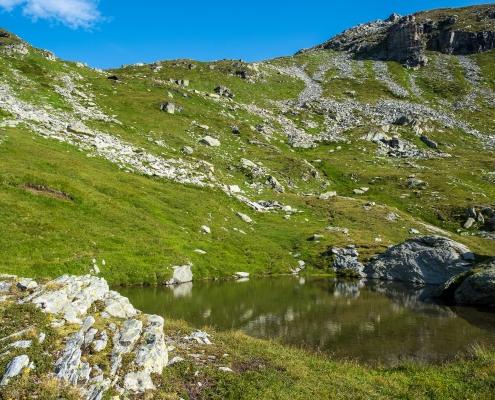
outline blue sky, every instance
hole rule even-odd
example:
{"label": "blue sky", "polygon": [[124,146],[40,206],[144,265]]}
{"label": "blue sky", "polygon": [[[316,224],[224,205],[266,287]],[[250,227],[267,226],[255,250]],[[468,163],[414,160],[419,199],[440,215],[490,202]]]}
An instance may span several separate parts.
{"label": "blue sky", "polygon": [[393,12],[403,15],[417,11],[436,8],[469,6],[477,3],[473,1],[440,1],[435,0],[408,2],[385,1],[377,2],[359,0],[347,1],[293,1],[289,0],[213,1],[177,1],[149,0],[140,2],[123,0],[0,0],[0,26],[16,34],[36,47],[49,49],[59,57],[67,60],[84,62],[92,67],[105,68],[118,67],[122,64],[181,58],[187,58],[205,61],[227,58],[254,61],[294,54],[299,49],[318,44],[349,27],[377,19],[385,19]]}

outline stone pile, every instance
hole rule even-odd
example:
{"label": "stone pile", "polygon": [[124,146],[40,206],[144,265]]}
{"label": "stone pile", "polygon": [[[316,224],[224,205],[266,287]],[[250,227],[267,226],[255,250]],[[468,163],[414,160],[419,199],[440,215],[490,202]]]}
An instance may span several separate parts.
{"label": "stone pile", "polygon": [[490,207],[471,207],[465,210],[465,214],[467,218],[463,224],[463,228],[468,229],[478,226],[481,229],[486,231],[491,232],[495,231],[495,210]]}

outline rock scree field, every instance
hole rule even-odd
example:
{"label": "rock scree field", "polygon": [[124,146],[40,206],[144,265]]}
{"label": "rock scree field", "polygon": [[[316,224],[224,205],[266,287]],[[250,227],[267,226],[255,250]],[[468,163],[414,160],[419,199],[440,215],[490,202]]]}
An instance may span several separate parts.
{"label": "rock scree field", "polygon": [[450,398],[489,399],[495,391],[495,348],[478,343],[467,353],[436,366],[405,362],[396,366],[366,366],[352,360],[335,360],[330,356],[249,337],[239,332],[220,332],[140,312],[114,290],[119,285],[178,284],[192,280],[231,279],[283,274],[340,275],[363,279],[383,279],[440,285],[433,296],[449,304],[495,307],[495,4],[452,9],[439,9],[375,21],[350,28],[324,43],[290,56],[253,63],[236,60],[201,62],[186,59],[133,64],[105,71],[58,59],[51,51],[34,48],[11,32],[0,29],[0,303],[0,399],[237,398]]}

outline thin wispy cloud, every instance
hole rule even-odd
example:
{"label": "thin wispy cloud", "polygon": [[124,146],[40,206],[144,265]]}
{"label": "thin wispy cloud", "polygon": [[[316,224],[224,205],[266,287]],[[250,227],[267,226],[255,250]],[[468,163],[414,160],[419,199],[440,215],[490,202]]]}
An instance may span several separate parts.
{"label": "thin wispy cloud", "polygon": [[56,20],[74,29],[81,27],[88,28],[92,26],[97,22],[102,20],[101,14],[97,7],[97,0],[0,0],[0,7],[7,11],[11,11],[18,6],[22,7],[23,15],[31,18],[34,20],[40,19]]}

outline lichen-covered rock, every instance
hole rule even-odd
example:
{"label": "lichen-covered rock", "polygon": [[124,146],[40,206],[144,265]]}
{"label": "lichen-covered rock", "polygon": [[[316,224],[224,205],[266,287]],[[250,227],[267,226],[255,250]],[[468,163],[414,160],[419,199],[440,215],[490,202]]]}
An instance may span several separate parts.
{"label": "lichen-covered rock", "polygon": [[95,352],[99,352],[105,349],[107,345],[108,341],[108,336],[105,330],[100,334],[100,339],[96,340],[93,340],[93,348]]}
{"label": "lichen-covered rock", "polygon": [[404,281],[427,284],[441,284],[450,278],[461,273],[468,271],[473,266],[468,262],[474,260],[474,256],[466,246],[445,237],[431,235],[427,236],[420,236],[409,239],[402,243],[391,247],[383,254],[378,256],[365,268],[364,272],[369,278]]}
{"label": "lichen-covered rock", "polygon": [[153,383],[150,376],[147,372],[143,371],[139,371],[137,372],[132,372],[125,375],[124,380],[124,388],[132,392],[137,393],[142,393],[148,390],[155,390],[156,388]]}
{"label": "lichen-covered rock", "polygon": [[142,322],[134,319],[130,319],[125,321],[121,330],[116,333],[114,340],[114,350],[118,353],[127,353],[131,351],[139,338],[141,334],[142,330]]}
{"label": "lichen-covered rock", "polygon": [[483,268],[483,269],[467,277],[457,289],[454,296],[457,304],[488,306],[495,306],[495,258],[492,259],[480,265],[476,265],[476,269]]}
{"label": "lichen-covered rock", "polygon": [[114,317],[121,318],[129,318],[135,316],[137,313],[136,309],[134,308],[127,298],[122,296],[118,293],[114,291],[108,291],[105,295],[103,300],[106,306],[104,311]]}
{"label": "lichen-covered rock", "polygon": [[[43,285],[38,287],[31,296],[27,296],[22,302],[31,302],[39,306],[46,312],[67,314],[68,316],[72,314],[85,315],[94,301],[101,300],[109,290],[107,282],[103,279],[87,275],[78,277],[65,275],[50,282],[50,286]],[[56,288],[51,291],[51,287]]]}
{"label": "lichen-covered rock", "polygon": [[[54,366],[54,376],[65,384],[71,385],[78,389],[85,400],[100,400],[111,387],[125,396],[144,392],[155,388],[150,377],[151,372],[161,374],[168,361],[168,348],[165,341],[164,326],[164,319],[156,315],[147,315],[144,327],[142,318],[131,318],[141,313],[132,306],[127,298],[114,291],[110,291],[106,280],[89,275],[83,276],[72,276],[64,275],[46,284],[33,288],[31,293],[27,290],[17,291],[15,298],[17,303],[33,303],[46,312],[52,313],[54,318],[50,324],[56,328],[66,324],[71,330],[75,324],[80,324],[80,329],[65,339],[65,348],[58,353]],[[14,358],[9,364],[1,382],[2,386],[8,384],[10,379],[18,374],[24,369],[34,367],[29,364],[29,358],[25,355]],[[10,276],[0,276],[13,281],[0,281],[2,289],[8,290],[18,282],[22,282],[22,287],[27,287],[32,280],[21,277],[14,282]],[[10,348],[25,348],[32,345],[33,340],[19,340],[3,347]],[[92,356],[100,352],[97,356],[108,358],[109,367],[103,372]],[[29,328],[0,339],[1,341],[21,336],[33,328]],[[109,338],[106,330],[113,332],[113,347],[108,348]],[[42,343],[46,335],[41,332],[37,341]],[[102,301],[105,305],[105,311],[101,311]],[[108,321],[110,317],[114,318],[112,322]]]}
{"label": "lichen-covered rock", "polygon": [[81,331],[77,331],[67,343],[64,351],[59,359],[55,363],[56,367],[56,376],[61,380],[69,383],[73,385],[77,384],[79,376],[78,375],[81,362],[81,356],[82,354],[81,349],[84,339],[84,335]]}
{"label": "lichen-covered rock", "polygon": [[168,363],[168,351],[165,342],[165,336],[163,330],[164,324],[164,320],[162,317],[155,315],[147,315],[147,325],[143,332],[142,336],[147,343],[143,346],[139,347],[136,352],[134,363],[139,366],[145,371],[149,373],[153,372],[161,374],[163,369]]}

